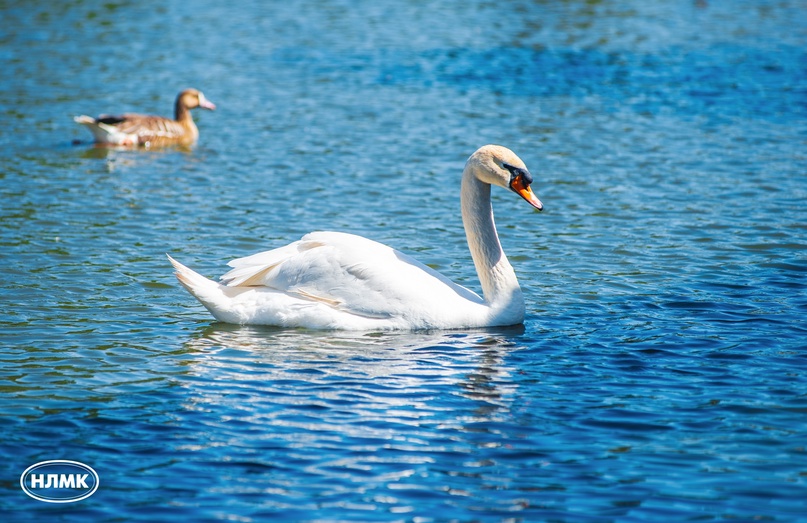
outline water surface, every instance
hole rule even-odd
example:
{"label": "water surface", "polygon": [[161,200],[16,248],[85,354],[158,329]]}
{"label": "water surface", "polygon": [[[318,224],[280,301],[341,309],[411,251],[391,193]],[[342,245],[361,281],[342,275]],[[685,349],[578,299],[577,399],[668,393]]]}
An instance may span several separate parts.
{"label": "water surface", "polygon": [[[4,314],[0,320],[1,509],[10,521],[320,520],[367,521],[630,521],[735,520],[802,521],[807,519],[807,227],[805,223],[807,128],[807,17],[799,1],[445,2],[299,2],[283,4],[193,2],[0,2],[0,261]],[[317,228],[352,232],[388,243],[478,291],[458,212],[458,181],[465,158],[485,142],[507,145],[526,161],[546,210],[539,214],[505,191],[493,192],[499,235],[523,286],[528,315],[523,327],[469,332],[329,333],[217,324],[173,279],[166,251],[211,278],[223,273],[229,259],[283,245]],[[128,110],[169,115],[177,91],[197,86],[219,109],[195,114],[202,138],[191,150],[96,150],[71,116]],[[49,459],[81,460],[99,472],[101,488],[90,498],[70,506],[47,505],[24,496],[18,477],[29,465]]]}

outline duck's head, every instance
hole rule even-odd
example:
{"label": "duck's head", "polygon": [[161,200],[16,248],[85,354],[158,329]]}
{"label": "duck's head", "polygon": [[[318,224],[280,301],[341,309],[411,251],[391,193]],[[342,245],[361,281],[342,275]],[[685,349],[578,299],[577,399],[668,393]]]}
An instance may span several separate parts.
{"label": "duck's head", "polygon": [[187,109],[193,109],[198,107],[210,110],[215,110],[216,108],[215,104],[206,99],[206,98],[202,92],[196,89],[191,88],[183,91],[177,96],[177,107],[181,106]]}
{"label": "duck's head", "polygon": [[519,195],[537,210],[541,211],[543,207],[542,203],[532,191],[531,186],[533,179],[524,162],[508,148],[497,145],[485,145],[477,150],[468,160],[468,164],[474,166],[477,178],[486,183],[509,189]]}

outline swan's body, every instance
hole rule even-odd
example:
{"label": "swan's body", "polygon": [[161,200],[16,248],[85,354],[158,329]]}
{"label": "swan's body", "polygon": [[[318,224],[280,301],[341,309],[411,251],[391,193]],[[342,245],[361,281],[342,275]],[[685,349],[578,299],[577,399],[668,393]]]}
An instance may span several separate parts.
{"label": "swan's body", "polygon": [[232,270],[221,277],[222,283],[213,282],[170,258],[180,282],[220,321],[239,324],[254,324],[323,329],[365,330],[386,329],[448,329],[514,325],[523,322],[524,300],[514,272],[499,244],[490,203],[490,184],[509,187],[540,211],[542,205],[530,188],[532,178],[521,160],[507,148],[489,145],[478,149],[466,163],[461,186],[462,215],[469,246],[484,294],[483,298],[399,251],[360,236],[334,232],[314,232],[287,246],[231,261]]}
{"label": "swan's body", "polygon": [[157,147],[171,145],[189,146],[197,141],[199,134],[198,129],[190,113],[191,109],[199,107],[215,111],[215,104],[207,100],[201,91],[194,89],[187,89],[178,94],[175,104],[175,119],[158,116],[130,113],[117,116],[113,115],[101,115],[96,118],[82,115],[74,118],[74,121],[87,127],[93,135],[96,143],[105,145]]}

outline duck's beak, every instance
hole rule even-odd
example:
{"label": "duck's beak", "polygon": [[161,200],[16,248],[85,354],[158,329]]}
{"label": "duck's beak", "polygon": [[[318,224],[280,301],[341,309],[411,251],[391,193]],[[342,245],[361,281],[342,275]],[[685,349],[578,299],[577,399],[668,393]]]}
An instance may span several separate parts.
{"label": "duck's beak", "polygon": [[538,211],[543,211],[543,205],[542,203],[533,192],[528,181],[524,179],[524,175],[520,174],[513,177],[510,183],[510,188],[518,194]]}
{"label": "duck's beak", "polygon": [[214,110],[216,109],[216,105],[212,102],[208,100],[200,93],[199,98],[199,106],[202,108],[210,110]]}

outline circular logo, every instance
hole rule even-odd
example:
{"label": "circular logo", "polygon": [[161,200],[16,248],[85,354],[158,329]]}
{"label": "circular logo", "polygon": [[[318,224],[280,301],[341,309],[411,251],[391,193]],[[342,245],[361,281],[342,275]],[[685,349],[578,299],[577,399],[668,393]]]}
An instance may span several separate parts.
{"label": "circular logo", "polygon": [[89,497],[99,488],[99,476],[93,468],[80,462],[67,460],[50,460],[37,463],[27,468],[20,477],[20,486],[27,495],[37,500],[50,503],[70,503],[80,501]]}

